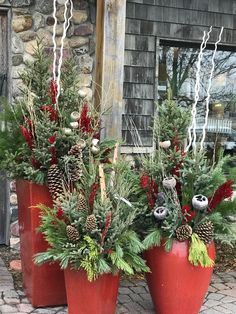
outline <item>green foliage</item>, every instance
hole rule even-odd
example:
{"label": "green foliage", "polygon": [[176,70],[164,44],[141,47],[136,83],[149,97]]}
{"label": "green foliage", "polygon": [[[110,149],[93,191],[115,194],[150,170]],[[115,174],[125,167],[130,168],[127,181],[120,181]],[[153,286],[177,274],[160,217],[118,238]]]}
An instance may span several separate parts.
{"label": "green foliage", "polygon": [[191,241],[189,250],[189,254],[188,258],[189,262],[195,266],[209,267],[213,267],[214,266],[214,262],[208,255],[207,249],[205,244],[200,240],[197,234],[193,233],[193,234],[191,237]]}
{"label": "green foliage", "polygon": [[182,108],[182,107],[177,105],[176,102],[171,99],[169,94],[168,99],[158,106],[157,112],[155,116],[155,123],[154,121],[155,129],[154,127],[155,134],[155,138],[159,141],[164,141],[176,139],[182,141],[186,137],[187,129],[190,123],[190,111]]}
{"label": "green foliage", "polygon": [[191,203],[192,196],[199,194],[203,194],[209,197],[213,195],[217,187],[218,187],[226,181],[226,178],[223,170],[223,166],[229,159],[229,157],[221,157],[217,163],[210,165],[210,163],[206,156],[206,152],[204,151],[197,151],[194,155],[194,152],[189,152],[184,161],[181,171],[181,175],[180,180],[182,188],[183,204],[187,204]]}
{"label": "green foliage", "polygon": [[24,87],[21,89],[23,97],[28,98],[28,92],[29,90],[36,95],[39,102],[45,104],[50,104],[50,99],[48,93],[50,76],[50,72],[49,72],[51,60],[47,57],[42,46],[42,42],[38,41],[36,49],[34,50],[34,54],[35,62],[26,62],[26,68],[23,72],[19,73],[20,77],[24,84]]}
{"label": "green foliage", "polygon": [[148,249],[154,246],[158,246],[160,245],[161,237],[161,233],[159,229],[153,229],[155,230],[150,230],[148,233],[148,234],[145,239],[144,238],[143,244],[146,250],[147,249]]}
{"label": "green foliage", "polygon": [[[83,161],[82,170],[82,178],[77,182],[74,191],[67,190],[56,200],[54,208],[48,208],[42,205],[39,206],[42,212],[42,222],[40,230],[44,235],[49,244],[47,252],[38,253],[35,257],[36,263],[42,263],[49,260],[59,261],[61,268],[71,267],[75,269],[83,269],[87,272],[88,280],[95,280],[98,276],[108,272],[123,272],[129,275],[149,270],[142,258],[138,255],[144,250],[144,246],[132,227],[137,211],[134,205],[127,200],[133,192],[132,182],[125,180],[128,170],[127,165],[123,162],[118,162],[114,164],[102,164],[104,169],[106,189],[105,198],[101,197],[102,192],[98,185],[93,206],[92,207],[90,202],[91,194],[91,187],[95,183],[99,183],[99,171],[100,161],[90,153]],[[76,241],[70,238],[67,233],[67,225],[74,227],[80,236]],[[78,208],[79,198],[82,192],[90,208],[83,210]],[[96,220],[96,226],[91,230],[86,228],[86,223],[87,219],[92,213]],[[110,150],[114,142],[107,144]]]}
{"label": "green foliage", "polygon": [[0,107],[3,109],[0,113],[1,128],[0,129],[0,148],[1,146],[0,155],[0,168],[4,168],[4,164],[7,155],[18,154],[19,148],[23,143],[23,139],[20,133],[20,130],[17,123],[18,119],[22,116],[22,111],[20,105],[11,106],[7,104],[5,98],[0,98]]}
{"label": "green foliage", "polygon": [[[0,159],[0,168],[6,170],[11,177],[27,179],[42,184],[46,184],[47,172],[49,167],[54,163],[63,164],[70,148],[82,138],[89,141],[89,146],[94,133],[99,133],[99,115],[94,111],[93,107],[88,105],[88,115],[94,115],[91,119],[91,130],[90,134],[83,132],[81,128],[74,129],[70,129],[71,118],[71,114],[74,110],[80,114],[85,103],[78,97],[78,90],[79,86],[77,70],[74,60],[65,60],[62,67],[60,97],[55,105],[55,96],[56,90],[55,83],[51,79],[50,66],[51,61],[46,54],[45,50],[40,40],[37,47],[34,52],[34,62],[27,62],[25,70],[19,75],[25,85],[21,90],[21,98],[13,105],[3,105],[3,111],[0,116],[0,121],[4,126],[0,132],[0,142],[1,146]],[[65,134],[66,127],[71,132],[71,134]]]}
{"label": "green foliage", "polygon": [[[232,246],[236,244],[235,240],[236,236],[236,228],[228,221],[227,216],[235,214],[236,210],[236,200],[227,200],[231,192],[230,182],[224,185],[229,178],[234,178],[235,174],[233,169],[229,167],[235,159],[228,156],[223,156],[223,151],[221,150],[216,162],[207,158],[207,151],[198,147],[191,148],[187,151],[185,145],[186,145],[187,131],[190,121],[191,115],[189,111],[177,106],[173,100],[169,97],[167,101],[159,105],[157,111],[155,118],[155,138],[157,142],[157,147],[151,156],[147,156],[141,158],[142,169],[141,174],[147,177],[147,186],[142,188],[138,187],[136,193],[139,197],[141,205],[144,209],[138,212],[138,216],[135,221],[135,227],[138,232],[144,239],[144,244],[146,248],[151,247],[156,245],[160,245],[161,241],[165,241],[165,248],[168,252],[172,247],[173,240],[178,238],[177,228],[185,224],[189,225],[189,232],[197,230],[197,227],[205,222],[210,220],[214,226],[214,239]],[[207,255],[206,245],[200,241],[197,235],[193,234],[188,240],[191,244],[189,255],[190,262],[195,265],[201,265],[205,267],[212,266],[212,262]],[[203,195],[209,199],[214,199],[215,205],[214,209],[209,206],[203,210],[198,209],[193,207],[192,200],[194,196],[199,194]],[[155,219],[154,212],[159,206],[164,206],[167,210],[167,214],[164,219]],[[157,184],[158,193],[164,193],[164,201],[160,204],[157,196],[152,191],[152,184]],[[176,185],[172,188],[168,187],[163,184],[163,180],[170,177],[176,179]],[[162,141],[170,141],[170,145],[164,146]],[[153,198],[151,203],[149,198]]]}
{"label": "green foliage", "polygon": [[[214,225],[214,239],[217,241],[227,245],[232,246],[230,247],[236,246],[236,226],[227,220],[227,216],[231,211],[229,213],[228,209],[230,206],[230,202],[225,201],[216,209],[218,210],[214,212],[209,216],[210,222],[211,220]],[[234,199],[234,206],[236,201]],[[227,205],[224,203],[228,203]],[[225,208],[228,207],[227,209]]]}

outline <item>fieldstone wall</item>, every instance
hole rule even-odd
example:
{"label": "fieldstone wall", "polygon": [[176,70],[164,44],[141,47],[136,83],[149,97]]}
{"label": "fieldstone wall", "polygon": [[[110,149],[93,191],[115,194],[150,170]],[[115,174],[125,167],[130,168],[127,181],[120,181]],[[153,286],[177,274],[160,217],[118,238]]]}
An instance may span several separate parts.
{"label": "fieldstone wall", "polygon": [[[53,0],[11,0],[12,10],[12,80],[12,92],[13,98],[20,96],[20,90],[21,82],[19,78],[19,72],[23,70],[25,66],[25,62],[33,59],[34,48],[36,47],[37,39],[42,39],[48,54],[52,56],[53,48],[53,43],[52,38],[54,21],[53,14]],[[80,88],[86,93],[88,101],[92,99],[92,80],[94,65],[94,59],[95,47],[94,40],[95,18],[95,7],[93,1],[73,0],[74,5],[73,16],[64,44],[64,57],[73,56],[78,66],[80,82]],[[57,15],[58,23],[56,31],[56,41],[59,48],[63,32],[64,12],[64,6],[65,0],[57,0]]]}

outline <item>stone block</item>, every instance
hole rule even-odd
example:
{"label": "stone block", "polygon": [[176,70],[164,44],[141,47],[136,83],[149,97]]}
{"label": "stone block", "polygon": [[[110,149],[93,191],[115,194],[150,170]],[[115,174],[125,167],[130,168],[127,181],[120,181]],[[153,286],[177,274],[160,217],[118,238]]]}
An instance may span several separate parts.
{"label": "stone block", "polygon": [[23,42],[25,42],[30,41],[35,39],[37,35],[37,33],[31,30],[27,30],[29,31],[26,31],[19,33],[19,35]]}
{"label": "stone block", "polygon": [[130,294],[131,292],[131,290],[127,287],[120,287],[119,290],[119,294],[123,295],[124,294]]}
{"label": "stone block", "polygon": [[4,298],[4,302],[5,300],[6,304],[11,305],[15,305],[20,303],[20,299],[18,298]]}
{"label": "stone block", "polygon": [[[21,64],[21,65],[13,67],[12,68],[12,77],[13,79],[17,79],[21,76],[19,76],[20,72],[22,72],[25,68],[24,64]],[[12,193],[10,196],[10,202],[12,206],[13,204],[13,206],[17,205],[17,200],[16,193]]]}
{"label": "stone block", "polygon": [[34,31],[36,31],[41,28],[45,27],[45,19],[43,15],[37,12],[33,15],[33,23]]}
{"label": "stone block", "polygon": [[93,67],[93,58],[91,57],[87,54],[79,56],[76,57],[76,62],[78,66],[80,72],[87,74],[92,73]]}
{"label": "stone block", "polygon": [[5,305],[1,305],[0,308],[0,312],[1,314],[10,313],[16,313],[17,311],[17,310],[16,306],[15,306],[4,304]]}
{"label": "stone block", "polygon": [[89,39],[87,37],[83,37],[77,36],[79,37],[75,36],[72,36],[69,41],[69,46],[72,48],[77,48],[83,46],[89,42]]}
{"label": "stone block", "polygon": [[[68,38],[65,38],[63,41],[63,47],[66,49],[70,48],[69,47],[69,42]],[[57,47],[61,47],[61,41],[62,37],[56,37],[56,43]]]}
{"label": "stone block", "polygon": [[64,23],[64,6],[59,6],[58,10],[57,8],[56,16],[57,20],[62,23],[63,21]]}
{"label": "stone block", "polygon": [[[14,206],[17,205],[17,197],[16,193],[11,193],[10,196],[10,204]],[[22,72],[24,70],[24,66],[22,65],[23,66],[15,67],[15,69],[18,69],[18,72]],[[19,75],[18,76],[19,78]]]}
{"label": "stone block", "polygon": [[96,44],[94,38],[90,38],[89,43],[89,51],[90,55],[94,54],[96,49]]}
{"label": "stone block", "polygon": [[34,0],[12,0],[12,6],[15,7],[25,7],[29,6],[33,4]]}
{"label": "stone block", "polygon": [[74,10],[72,19],[73,23],[77,25],[78,24],[80,24],[86,22],[88,18],[88,14],[87,11],[83,10]]}
{"label": "stone block", "polygon": [[212,300],[208,300],[204,303],[204,307],[205,306],[209,308],[220,305],[220,301]]}
{"label": "stone block", "polygon": [[223,304],[222,307],[226,308],[228,310],[232,311],[232,313],[236,313],[236,304],[232,303],[226,303],[228,304]]}
{"label": "stone block", "polygon": [[88,8],[88,1],[80,0],[74,0],[74,8],[77,10],[84,10]]}
{"label": "stone block", "polygon": [[24,45],[22,41],[17,35],[13,35],[12,38],[12,53],[15,54],[22,54],[24,51]]}
{"label": "stone block", "polygon": [[93,92],[92,92],[91,88],[83,87],[81,88],[80,89],[78,93],[81,92],[84,94],[85,94],[85,95],[84,99],[88,101],[88,102],[92,101],[93,96]]}
{"label": "stone block", "polygon": [[52,13],[53,11],[53,1],[43,0],[37,0],[35,4],[35,10],[41,13],[48,15]]}
{"label": "stone block", "polygon": [[22,79],[14,79],[13,82],[12,87],[12,91],[13,97],[16,97],[21,95],[22,94],[20,89],[25,87],[22,81],[20,80]]}
{"label": "stone block", "polygon": [[23,64],[23,55],[21,54],[15,54],[17,55],[13,55],[12,58],[12,64],[13,66],[17,66],[21,64],[22,62]]}
{"label": "stone block", "polygon": [[55,21],[54,17],[52,16],[48,16],[46,19],[46,24],[49,26],[53,26]]}
{"label": "stone block", "polygon": [[60,5],[64,5],[66,1],[67,0],[57,0],[57,3]]}
{"label": "stone block", "polygon": [[78,78],[79,82],[79,86],[86,87],[90,87],[92,84],[92,75],[90,74],[85,74],[81,73],[83,74],[79,74]]}
{"label": "stone block", "polygon": [[22,270],[21,260],[12,260],[10,263],[10,267],[11,269],[16,271],[21,272]]}
{"label": "stone block", "polygon": [[90,23],[85,23],[83,24],[78,25],[80,26],[75,27],[74,34],[74,35],[79,36],[87,36],[93,34],[93,25]]}
{"label": "stone block", "polygon": [[12,223],[10,227],[11,235],[18,237],[19,237],[19,225],[18,221],[16,221]]}
{"label": "stone block", "polygon": [[35,309],[29,304],[23,303],[22,305],[22,303],[18,305],[17,306],[19,312],[24,312],[29,313],[33,311]]}
{"label": "stone block", "polygon": [[33,62],[35,60],[33,56],[25,52],[23,56],[24,65],[25,64],[29,62]]}
{"label": "stone block", "polygon": [[78,56],[81,55],[88,53],[89,49],[89,46],[88,45],[84,45],[84,46],[77,48],[73,50],[74,54]]}
{"label": "stone block", "polygon": [[222,294],[216,293],[209,293],[208,297],[206,298],[209,300],[217,300],[217,301],[222,299],[224,296]]}
{"label": "stone block", "polygon": [[23,15],[19,16],[15,16],[12,21],[12,25],[13,31],[17,33],[28,30],[32,27],[33,23],[33,20],[31,16],[29,15]]}
{"label": "stone block", "polygon": [[236,288],[233,289],[221,290],[220,289],[219,293],[229,296],[231,296],[235,298],[236,298]]}
{"label": "stone block", "polygon": [[27,15],[31,15],[30,9],[28,8],[21,7],[17,8],[12,8],[13,16],[18,16]]}
{"label": "stone block", "polygon": [[31,40],[33,41],[26,42],[25,45],[25,52],[31,55],[34,55],[35,50],[37,46],[37,40]]}

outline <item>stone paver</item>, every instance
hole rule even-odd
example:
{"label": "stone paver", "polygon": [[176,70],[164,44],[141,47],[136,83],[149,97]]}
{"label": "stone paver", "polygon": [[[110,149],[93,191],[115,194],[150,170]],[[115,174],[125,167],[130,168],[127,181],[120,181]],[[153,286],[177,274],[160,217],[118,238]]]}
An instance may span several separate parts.
{"label": "stone paver", "polygon": [[[12,277],[1,258],[0,259],[0,314],[10,313],[15,314],[68,314],[67,307],[63,306],[51,307],[37,309],[32,307],[26,297],[24,291],[19,290],[15,291]],[[236,314],[236,272],[229,272],[227,273],[222,273],[214,274],[212,278],[212,282],[200,313],[203,314]],[[151,299],[146,282],[143,280],[130,280],[122,280],[119,290],[117,309],[116,314],[155,314],[154,308]],[[167,313],[170,314],[179,314],[177,313]]]}

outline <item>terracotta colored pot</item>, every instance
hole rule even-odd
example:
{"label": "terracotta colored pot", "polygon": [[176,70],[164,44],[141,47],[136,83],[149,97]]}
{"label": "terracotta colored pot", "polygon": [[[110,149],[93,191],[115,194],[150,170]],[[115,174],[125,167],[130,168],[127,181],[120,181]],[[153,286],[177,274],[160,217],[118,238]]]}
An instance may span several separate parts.
{"label": "terracotta colored pot", "polygon": [[[145,252],[144,256],[151,271],[151,273],[147,273],[146,277],[151,296],[157,313],[160,314],[198,314],[209,286],[213,270],[211,267],[205,268],[198,266],[196,267],[189,263],[188,258],[188,252],[189,246],[187,241],[183,242],[179,242],[175,241],[172,249],[169,253],[165,251],[163,246],[153,248]],[[215,247],[213,243],[208,248],[208,254],[214,261],[215,257]]]}
{"label": "terracotta colored pot", "polygon": [[48,245],[41,234],[37,230],[40,224],[40,210],[34,206],[38,204],[43,204],[48,206],[52,206],[52,199],[46,186],[38,185],[28,181],[20,180],[16,183],[17,196],[18,198],[18,212],[21,253],[23,280],[23,284],[26,294],[32,305],[36,307],[67,304],[64,278],[64,274],[57,263],[51,264],[47,263],[40,266],[34,264],[33,257],[36,253],[45,251],[47,249]]}
{"label": "terracotta colored pot", "polygon": [[120,279],[119,275],[115,276],[111,274],[105,274],[100,276],[97,280],[90,282],[88,281],[86,272],[82,270],[73,270],[69,269],[65,269],[65,278],[67,295],[68,305],[68,314],[114,314],[116,309],[117,295],[118,295],[119,279]]}

